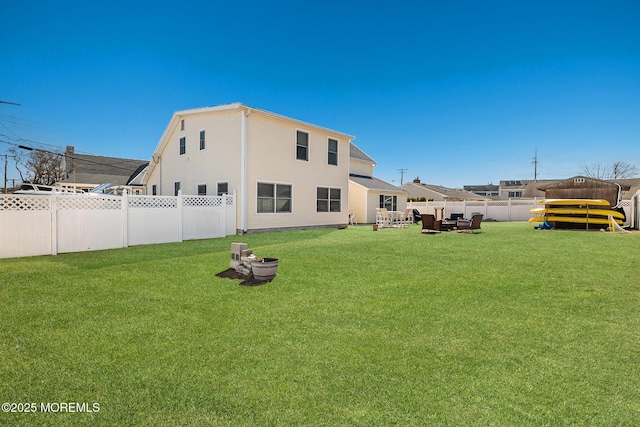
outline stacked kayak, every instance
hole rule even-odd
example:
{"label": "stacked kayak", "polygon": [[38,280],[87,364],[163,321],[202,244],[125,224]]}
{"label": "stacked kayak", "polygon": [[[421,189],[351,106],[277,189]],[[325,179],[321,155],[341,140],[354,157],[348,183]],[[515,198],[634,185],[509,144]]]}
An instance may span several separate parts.
{"label": "stacked kayak", "polygon": [[611,208],[610,204],[607,200],[595,199],[545,199],[537,202],[545,207],[531,209],[530,212],[535,215],[528,222],[535,222],[552,223],[556,226],[563,226],[566,228],[573,228],[571,225],[588,228],[590,224],[597,225],[609,225],[610,215],[617,224],[622,225],[625,219],[624,213]]}

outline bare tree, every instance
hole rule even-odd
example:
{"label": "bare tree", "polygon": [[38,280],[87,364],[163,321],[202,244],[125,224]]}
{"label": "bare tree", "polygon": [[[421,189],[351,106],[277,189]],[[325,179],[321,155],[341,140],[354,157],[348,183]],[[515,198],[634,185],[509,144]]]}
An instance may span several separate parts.
{"label": "bare tree", "polygon": [[54,152],[36,149],[32,149],[26,154],[22,151],[15,149],[10,150],[16,161],[16,168],[23,182],[29,182],[42,185],[52,185],[64,177],[64,169],[63,154]]}
{"label": "bare tree", "polygon": [[636,176],[639,174],[639,170],[636,166],[623,161],[618,161],[611,164],[605,164],[601,162],[598,162],[582,166],[582,172],[587,176],[593,178],[605,180],[631,178]]}

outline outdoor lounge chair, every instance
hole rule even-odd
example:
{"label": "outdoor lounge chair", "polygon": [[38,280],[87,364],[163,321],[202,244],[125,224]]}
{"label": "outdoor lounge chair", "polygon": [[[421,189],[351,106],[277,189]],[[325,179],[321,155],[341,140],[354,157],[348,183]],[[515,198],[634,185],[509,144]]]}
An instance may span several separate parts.
{"label": "outdoor lounge chair", "polygon": [[457,231],[460,233],[474,233],[475,230],[481,230],[481,224],[483,216],[482,214],[474,214],[470,220],[460,219],[457,220]]}
{"label": "outdoor lounge chair", "polygon": [[385,227],[389,227],[391,226],[391,222],[387,208],[377,208],[376,219],[376,223],[380,228]]}
{"label": "outdoor lounge chair", "polygon": [[421,214],[422,228],[421,233],[428,234],[436,234],[440,233],[440,231],[435,229],[435,216],[431,214]]}

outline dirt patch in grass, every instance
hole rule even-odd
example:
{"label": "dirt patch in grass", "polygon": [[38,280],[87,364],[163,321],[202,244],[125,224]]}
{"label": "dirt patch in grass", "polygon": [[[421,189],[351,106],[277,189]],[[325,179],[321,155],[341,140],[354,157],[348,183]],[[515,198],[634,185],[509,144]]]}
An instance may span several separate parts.
{"label": "dirt patch in grass", "polygon": [[233,268],[228,269],[223,271],[216,274],[215,276],[222,278],[233,279],[231,280],[239,279],[244,280],[238,285],[243,286],[258,286],[263,285],[270,282],[271,280],[264,281],[255,279],[252,275],[248,277],[239,273]]}

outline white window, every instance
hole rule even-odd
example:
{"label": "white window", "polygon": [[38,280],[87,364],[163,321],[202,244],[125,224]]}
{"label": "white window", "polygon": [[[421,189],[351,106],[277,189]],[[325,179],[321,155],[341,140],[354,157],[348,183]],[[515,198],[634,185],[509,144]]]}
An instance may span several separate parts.
{"label": "white window", "polygon": [[200,146],[200,150],[204,150],[206,145],[205,136],[205,130],[201,130],[200,133],[200,140],[199,138],[200,143],[199,148]]}
{"label": "white window", "polygon": [[395,195],[380,195],[379,198],[379,207],[381,208],[385,208],[388,210],[392,211],[396,211],[397,209],[397,196]]}
{"label": "white window", "polygon": [[197,187],[197,194],[200,196],[206,196],[207,194],[207,185],[205,184],[198,184]]}
{"label": "white window", "polygon": [[331,165],[338,165],[338,141],[334,139],[329,138],[328,141],[328,164]]}
{"label": "white window", "polygon": [[152,186],[152,195],[157,195],[157,186],[158,185],[154,184]]}
{"label": "white window", "polygon": [[257,213],[279,213],[292,212],[292,186],[286,184],[264,183],[257,183]]}
{"label": "white window", "polygon": [[337,188],[319,187],[317,189],[317,212],[341,212],[341,189]]}
{"label": "white window", "polygon": [[226,182],[218,182],[217,185],[217,196],[221,196],[229,193],[228,188],[228,183]]}
{"label": "white window", "polygon": [[181,131],[184,131],[185,130],[184,119],[182,119],[181,122]]}
{"label": "white window", "polygon": [[179,141],[179,153],[180,155],[184,155],[186,152],[186,137],[181,137]]}
{"label": "white window", "polygon": [[518,198],[522,197],[522,191],[509,191],[508,196],[510,198]]}
{"label": "white window", "polygon": [[296,159],[300,160],[309,161],[309,133],[298,130],[296,134]]}
{"label": "white window", "polygon": [[174,195],[177,196],[180,190],[180,182],[175,182],[174,185]]}

